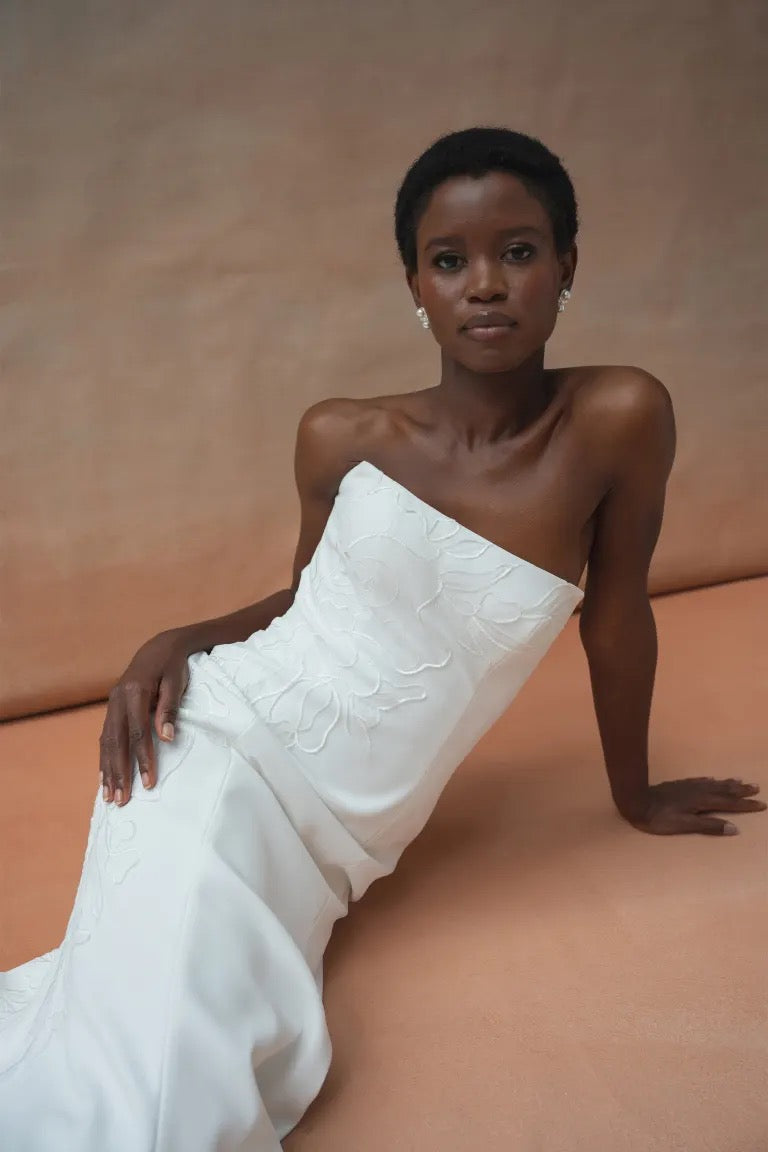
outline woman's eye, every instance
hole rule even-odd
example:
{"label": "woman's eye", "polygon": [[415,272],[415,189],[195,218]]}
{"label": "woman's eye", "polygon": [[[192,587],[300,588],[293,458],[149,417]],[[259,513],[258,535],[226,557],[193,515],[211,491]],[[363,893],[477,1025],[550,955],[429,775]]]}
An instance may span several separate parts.
{"label": "woman's eye", "polygon": [[529,245],[515,245],[506,250],[505,256],[512,253],[516,259],[527,259],[534,253],[534,249]]}
{"label": "woman's eye", "polygon": [[[520,244],[512,246],[505,250],[504,257],[512,255],[515,262],[525,262],[533,255],[535,251],[532,246],[525,244]],[[444,270],[455,270],[458,261],[462,261],[464,258],[455,253],[443,253],[434,258],[433,265]]]}
{"label": "woman's eye", "polygon": [[456,266],[454,265],[456,264],[447,266],[440,261],[455,261],[461,258],[455,254],[447,253],[443,253],[436,257],[433,262],[435,266],[448,270]]}

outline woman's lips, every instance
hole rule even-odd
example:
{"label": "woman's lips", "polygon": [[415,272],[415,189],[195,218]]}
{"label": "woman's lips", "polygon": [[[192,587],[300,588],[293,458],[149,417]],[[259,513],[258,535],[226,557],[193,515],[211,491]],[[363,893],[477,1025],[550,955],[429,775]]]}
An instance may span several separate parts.
{"label": "woman's lips", "polygon": [[505,338],[513,332],[516,325],[507,323],[502,325],[489,325],[475,326],[463,329],[463,334],[476,341],[487,342]]}

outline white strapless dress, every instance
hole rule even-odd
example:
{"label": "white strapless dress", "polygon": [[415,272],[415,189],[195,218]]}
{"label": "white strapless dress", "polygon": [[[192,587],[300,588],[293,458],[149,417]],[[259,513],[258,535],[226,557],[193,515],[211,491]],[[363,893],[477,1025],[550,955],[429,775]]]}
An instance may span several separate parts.
{"label": "white strapless dress", "polygon": [[325,530],[288,612],[247,640],[193,656],[174,743],[157,745],[158,785],[148,793],[135,781],[132,801],[121,809],[95,800],[83,869],[66,936],[58,949],[0,975],[0,1148],[5,1152],[275,1152],[317,1094],[328,1071],[332,1051],[322,1003],[322,958],[334,923],[375,879],[391,872],[404,849],[422,829],[453,771],[514,697],[568,620],[583,594],[578,587],[504,550],[434,509],[365,460],[345,475]]}

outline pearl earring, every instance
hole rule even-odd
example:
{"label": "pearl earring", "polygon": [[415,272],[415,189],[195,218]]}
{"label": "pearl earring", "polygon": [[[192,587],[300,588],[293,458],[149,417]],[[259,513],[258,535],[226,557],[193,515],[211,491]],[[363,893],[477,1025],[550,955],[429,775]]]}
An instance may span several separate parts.
{"label": "pearl earring", "polygon": [[430,329],[430,322],[425,309],[423,307],[419,307],[416,311],[416,315],[420,321],[424,329]]}
{"label": "pearl earring", "polygon": [[567,289],[563,289],[560,294],[558,300],[557,311],[560,313],[564,312],[567,304],[571,296],[571,292]]}

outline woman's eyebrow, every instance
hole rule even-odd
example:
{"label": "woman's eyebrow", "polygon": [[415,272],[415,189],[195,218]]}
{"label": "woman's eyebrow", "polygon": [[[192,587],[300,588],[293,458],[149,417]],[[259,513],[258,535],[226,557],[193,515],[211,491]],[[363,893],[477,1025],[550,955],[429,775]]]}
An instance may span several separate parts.
{"label": "woman's eyebrow", "polygon": [[[520,225],[501,229],[496,233],[497,237],[513,234],[529,233],[537,236],[541,236],[541,232],[537,227],[526,225]],[[460,234],[450,234],[452,235],[431,238],[425,245],[425,251],[434,246],[449,244],[454,244],[462,242],[463,238]]]}

